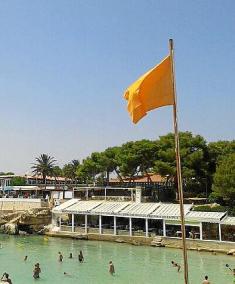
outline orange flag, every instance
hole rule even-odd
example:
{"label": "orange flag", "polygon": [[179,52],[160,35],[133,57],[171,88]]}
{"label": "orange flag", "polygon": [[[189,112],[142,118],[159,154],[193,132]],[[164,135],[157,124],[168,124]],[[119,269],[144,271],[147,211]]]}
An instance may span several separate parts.
{"label": "orange flag", "polygon": [[146,73],[130,86],[127,89],[124,95],[124,97],[128,102],[127,108],[133,122],[136,123],[146,115],[148,111],[150,111],[156,108],[168,105],[174,105],[173,81],[171,67],[171,57],[167,56],[162,62]]}

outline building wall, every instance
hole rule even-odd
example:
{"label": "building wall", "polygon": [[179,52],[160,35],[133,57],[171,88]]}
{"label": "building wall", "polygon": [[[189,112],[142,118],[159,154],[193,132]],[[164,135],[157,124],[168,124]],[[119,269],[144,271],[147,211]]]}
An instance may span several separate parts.
{"label": "building wall", "polygon": [[43,205],[41,201],[41,199],[24,199],[6,198],[1,198],[0,201],[0,211],[10,212],[15,211],[22,211],[31,209],[35,208],[39,208],[43,207]]}

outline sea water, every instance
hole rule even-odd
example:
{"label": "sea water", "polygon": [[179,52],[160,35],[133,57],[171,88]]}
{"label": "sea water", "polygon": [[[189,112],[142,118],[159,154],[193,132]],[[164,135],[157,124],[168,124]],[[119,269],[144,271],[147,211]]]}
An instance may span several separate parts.
{"label": "sea water", "polygon": [[[183,272],[178,273],[176,268],[171,266],[171,261],[173,260],[182,265],[182,251],[178,249],[159,248],[116,243],[55,238],[51,238],[40,236],[27,236],[25,237],[0,235],[0,242],[3,246],[0,250],[0,273],[8,272],[14,284],[28,284],[32,283],[43,284],[69,284],[75,283],[108,284],[112,283],[117,284],[121,283],[124,284],[174,284],[183,283]],[[233,257],[219,254],[215,255],[208,253],[189,251],[189,266],[190,284],[200,284],[207,274],[212,284],[220,284],[233,283],[233,277],[229,269],[224,265],[229,264],[231,268],[235,268],[235,262]],[[32,274],[34,266],[39,261],[42,272],[38,280],[33,279]],[[116,272],[114,276],[111,276],[108,271],[110,259],[114,264]],[[81,249],[85,259],[84,263],[79,263],[78,258],[78,254]],[[58,251],[62,252],[64,259],[61,264],[58,260]],[[73,253],[73,259],[68,259],[69,253]],[[28,260],[24,262],[24,255],[28,255]],[[65,276],[63,272],[67,272],[71,276]]]}

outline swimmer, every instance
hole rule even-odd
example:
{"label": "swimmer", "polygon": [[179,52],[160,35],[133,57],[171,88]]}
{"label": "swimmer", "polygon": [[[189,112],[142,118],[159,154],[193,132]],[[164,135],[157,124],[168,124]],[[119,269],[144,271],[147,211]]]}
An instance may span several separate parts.
{"label": "swimmer", "polygon": [[12,282],[10,278],[9,279],[9,274],[5,272],[2,276],[1,278],[1,282],[3,282],[7,283],[12,284]]}
{"label": "swimmer", "polygon": [[82,251],[81,250],[78,256],[78,259],[80,263],[85,261],[84,260],[84,259]]}
{"label": "swimmer", "polygon": [[33,275],[34,279],[38,279],[40,276],[39,275],[41,272],[40,264],[38,262],[37,265],[36,263],[33,271]]}
{"label": "swimmer", "polygon": [[28,257],[27,254],[24,258],[24,261],[26,261]]}
{"label": "swimmer", "polygon": [[72,253],[70,253],[69,256],[70,259],[74,258],[73,257]]}
{"label": "swimmer", "polygon": [[68,273],[66,272],[62,273],[65,275],[63,276],[67,276],[71,277],[72,276]]}
{"label": "swimmer", "polygon": [[63,261],[63,256],[60,251],[59,253],[58,251],[58,261],[61,262]]}
{"label": "swimmer", "polygon": [[205,278],[202,283],[203,284],[210,284],[209,279],[208,281],[208,276],[205,276]]}
{"label": "swimmer", "polygon": [[178,268],[177,271],[179,272],[181,268],[181,266],[175,262],[173,261],[171,261],[173,267],[177,267]]}
{"label": "swimmer", "polygon": [[112,276],[115,272],[114,266],[112,261],[110,261],[109,264],[109,272]]}

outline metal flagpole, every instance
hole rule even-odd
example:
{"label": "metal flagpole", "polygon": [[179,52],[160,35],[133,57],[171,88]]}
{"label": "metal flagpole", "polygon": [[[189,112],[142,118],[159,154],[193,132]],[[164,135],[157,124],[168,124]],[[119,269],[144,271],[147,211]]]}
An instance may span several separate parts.
{"label": "metal flagpole", "polygon": [[186,243],[185,222],[184,214],[183,193],[182,183],[181,166],[180,156],[179,135],[178,131],[177,110],[177,106],[176,85],[175,78],[174,57],[174,52],[173,39],[169,39],[169,45],[171,61],[171,66],[173,85],[173,94],[174,96],[173,113],[174,126],[175,140],[176,164],[177,172],[177,177],[178,191],[180,207],[181,226],[182,238],[183,253],[184,265],[184,280],[185,284],[189,284],[188,273],[188,267],[187,250]]}

